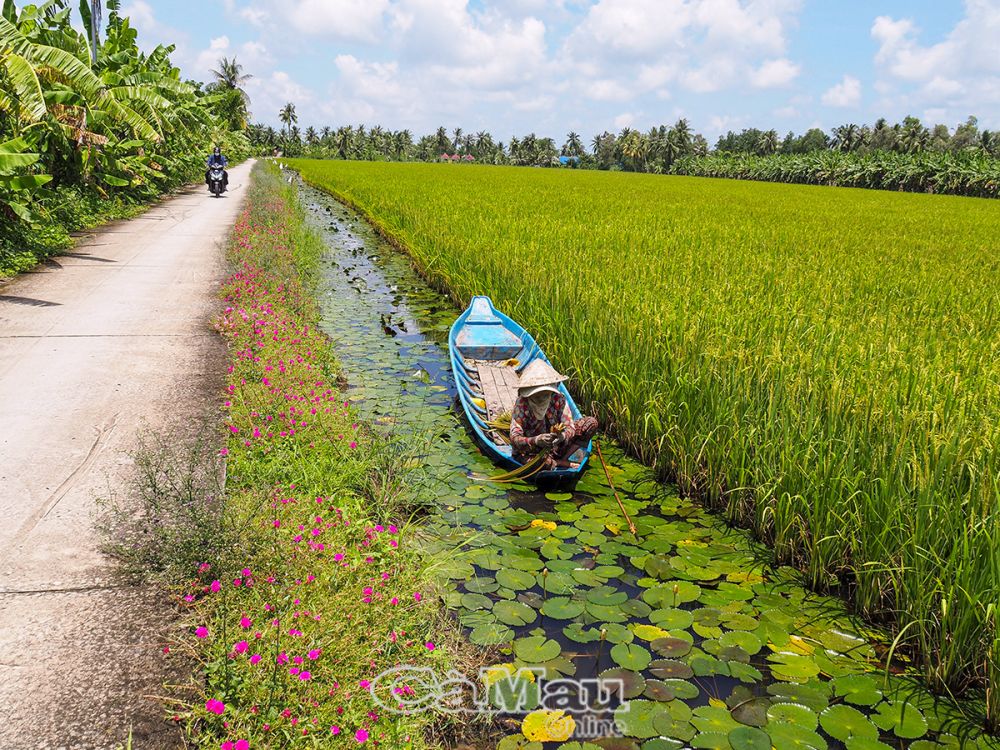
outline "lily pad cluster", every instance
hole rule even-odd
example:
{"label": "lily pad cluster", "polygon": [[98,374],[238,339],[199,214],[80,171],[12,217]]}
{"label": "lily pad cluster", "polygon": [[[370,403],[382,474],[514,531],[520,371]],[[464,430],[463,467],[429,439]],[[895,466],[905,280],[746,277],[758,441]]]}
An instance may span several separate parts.
{"label": "lily pad cluster", "polygon": [[[328,231],[331,260],[322,277],[324,311],[350,382],[364,384],[349,391],[367,416],[399,433],[418,436],[429,512],[423,535],[427,549],[442,561],[436,569],[448,592],[443,599],[475,644],[499,649],[504,660],[487,680],[491,703],[502,710],[513,705],[510,676],[531,667],[540,678],[520,692],[531,704],[518,732],[497,740],[499,749],[654,750],[685,747],[751,750],[915,748],[993,747],[987,737],[960,725],[956,709],[921,692],[880,659],[879,636],[850,621],[839,601],[807,594],[791,570],[766,568],[763,551],[696,505],[680,497],[610,443],[603,444],[611,475],[637,530],[632,535],[599,466],[587,471],[575,488],[542,493],[528,484],[497,486],[474,481],[469,473],[489,474],[493,470],[466,433],[456,409],[444,341],[456,311],[420,280],[403,258],[357,226],[349,233]],[[613,733],[603,737],[573,737],[571,714],[552,715],[539,702],[539,683],[562,676],[597,679],[614,688]],[[329,222],[321,194],[314,193],[318,216]]]}

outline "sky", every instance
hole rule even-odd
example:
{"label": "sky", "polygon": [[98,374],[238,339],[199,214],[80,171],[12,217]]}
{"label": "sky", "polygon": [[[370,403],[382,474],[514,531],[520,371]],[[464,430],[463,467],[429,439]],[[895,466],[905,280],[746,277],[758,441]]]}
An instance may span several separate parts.
{"label": "sky", "polygon": [[872,123],[881,115],[895,122],[910,114],[952,127],[975,114],[983,127],[1000,130],[1000,0],[420,0],[125,0],[123,7],[147,49],[161,42],[177,45],[172,59],[186,77],[207,81],[220,56],[235,57],[253,77],[247,84],[254,121],[279,126],[278,111],[287,101],[296,104],[300,126],[376,125],[425,135],[441,125],[470,131],[489,130],[498,141],[532,132],[561,141],[571,129],[588,140],[600,131],[668,125],[683,117],[713,142],[721,132],[746,127],[801,132],[814,126],[828,130],[842,123]]}

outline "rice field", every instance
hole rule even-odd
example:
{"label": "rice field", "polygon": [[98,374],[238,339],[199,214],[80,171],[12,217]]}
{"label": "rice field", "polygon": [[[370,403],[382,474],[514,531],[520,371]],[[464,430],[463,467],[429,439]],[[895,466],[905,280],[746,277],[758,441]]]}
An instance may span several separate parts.
{"label": "rice field", "polygon": [[[985,688],[1000,665],[996,610],[1000,588],[1000,272],[1000,204],[990,200],[646,175],[446,165],[292,161],[308,181],[357,206],[412,255],[424,273],[460,301],[485,293],[532,331],[558,367],[572,375],[572,388],[640,458],[770,544],[777,561],[798,566],[816,589],[841,591],[866,617],[897,624],[899,651],[918,662],[929,685],[946,693]],[[987,716],[1000,722],[1000,696],[986,690]]]}

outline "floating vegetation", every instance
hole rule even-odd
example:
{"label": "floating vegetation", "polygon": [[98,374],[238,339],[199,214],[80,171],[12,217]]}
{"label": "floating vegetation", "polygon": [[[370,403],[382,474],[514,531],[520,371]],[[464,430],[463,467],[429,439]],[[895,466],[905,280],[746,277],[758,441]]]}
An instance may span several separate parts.
{"label": "floating vegetation", "polygon": [[[324,315],[359,408],[376,423],[389,416],[394,429],[427,437],[422,454],[429,514],[423,529],[426,551],[443,554],[437,573],[448,589],[444,602],[476,644],[497,649],[502,657],[483,679],[493,706],[511,708],[514,688],[537,699],[539,684],[560,677],[595,680],[613,689],[614,705],[606,716],[619,736],[581,736],[585,727],[578,713],[550,714],[548,706],[535,705],[496,746],[502,750],[658,750],[688,747],[733,750],[790,750],[994,747],[955,706],[918,688],[907,662],[889,658],[890,643],[848,616],[840,600],[808,593],[793,569],[768,567],[766,552],[667,485],[609,441],[602,446],[608,474],[593,466],[573,489],[544,493],[523,481],[501,486],[469,479],[470,472],[486,475],[494,467],[475,447],[456,408],[445,342],[455,311],[417,277],[404,257],[389,251],[367,228],[358,227],[353,238],[328,234],[332,258],[357,253],[355,273],[365,278],[368,291],[360,300],[341,274],[330,272],[323,280]],[[303,187],[313,213],[325,216],[328,207],[342,227],[350,213],[325,195]],[[379,315],[407,321],[407,335],[385,334]],[[969,704],[964,709],[974,716],[980,707]],[[530,667],[540,678],[523,676]]]}

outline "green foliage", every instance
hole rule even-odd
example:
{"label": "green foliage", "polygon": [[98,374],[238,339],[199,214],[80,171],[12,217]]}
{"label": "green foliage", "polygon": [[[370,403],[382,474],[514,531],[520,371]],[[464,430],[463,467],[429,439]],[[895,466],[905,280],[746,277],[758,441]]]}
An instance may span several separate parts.
{"label": "green foliage", "polygon": [[815,150],[808,153],[774,154],[765,156],[748,153],[715,153],[707,156],[682,158],[672,165],[671,173],[681,175],[847,187],[916,192],[940,193],[994,198],[1000,196],[1000,161],[984,152],[971,150],[957,152],[937,151],[923,151],[908,153],[885,151],[858,152],[826,150]]}
{"label": "green foliage", "polygon": [[[250,147],[242,133],[227,135],[226,121],[218,119],[216,110],[227,113],[218,97],[206,96],[197,85],[183,81],[168,59],[173,47],[160,46],[146,55],[137,46],[137,33],[112,5],[105,35],[93,60],[88,36],[73,27],[69,0],[55,0],[40,7],[25,5],[19,12],[12,2],[6,2],[0,21],[0,220],[0,276],[13,272],[65,244],[66,232],[80,227],[76,224],[60,224],[56,216],[66,195],[59,191],[87,194],[111,205],[144,203],[197,177],[212,141],[229,141],[231,159],[245,158]],[[31,232],[64,236],[62,242],[32,241]],[[83,20],[89,29],[90,4],[83,2]],[[116,215],[100,211],[94,218]],[[89,215],[83,223],[95,223]]]}
{"label": "green foliage", "polygon": [[[985,684],[994,635],[992,605],[1000,594],[1000,435],[996,411],[1000,328],[995,246],[1000,220],[993,203],[959,198],[576,172],[293,161],[309,181],[362,208],[393,240],[408,248],[429,277],[460,301],[485,292],[535,334],[548,355],[573,374],[573,387],[636,454],[768,542],[777,560],[796,564],[816,589],[844,583],[859,611],[878,618],[894,617],[900,627],[897,651],[915,658],[932,687],[954,690]],[[648,589],[642,599],[655,608],[674,608],[701,595],[699,584],[685,582]],[[791,654],[772,660],[772,669],[795,681],[816,668]],[[707,581],[718,572],[692,559],[683,570],[688,578]],[[713,638],[714,622],[695,623]],[[669,574],[651,564],[651,575]]]}

